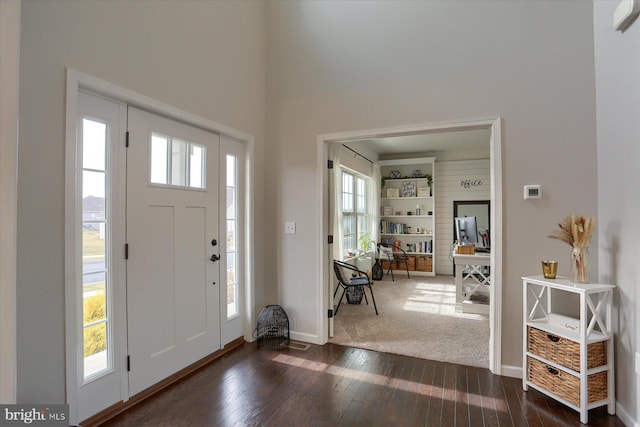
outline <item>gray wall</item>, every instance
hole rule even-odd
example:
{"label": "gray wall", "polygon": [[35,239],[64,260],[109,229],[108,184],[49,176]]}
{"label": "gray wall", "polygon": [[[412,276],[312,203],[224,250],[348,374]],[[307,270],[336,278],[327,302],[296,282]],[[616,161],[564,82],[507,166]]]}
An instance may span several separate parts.
{"label": "gray wall", "polygon": [[629,416],[640,422],[640,377],[634,370],[634,352],[640,352],[640,293],[639,289],[640,271],[638,260],[640,256],[640,214],[640,92],[640,24],[638,20],[623,34],[612,29],[612,17],[618,2],[596,1],[594,5],[595,57],[597,100],[598,196],[599,236],[599,269],[601,281],[618,285],[615,301],[616,311],[614,316],[617,372],[616,396],[618,403]]}
{"label": "gray wall", "polygon": [[[501,115],[503,119],[503,219],[504,223],[503,260],[503,364],[521,367],[522,274],[540,273],[539,259],[550,258],[560,259],[560,274],[568,274],[569,247],[546,237],[563,217],[571,212],[596,214],[595,80],[593,66],[593,10],[591,2],[575,1],[472,1],[312,2],[272,1],[267,4],[268,51],[267,100],[267,138],[269,142],[267,184],[273,203],[268,204],[267,221],[274,226],[267,231],[267,241],[279,242],[266,260],[268,282],[279,285],[268,294],[279,299],[292,318],[292,330],[314,336],[321,332],[316,304],[318,280],[299,280],[317,271],[320,257],[315,243],[320,200],[316,198],[317,134]],[[524,184],[542,184],[544,198],[539,201],[523,201],[522,190]],[[297,221],[297,233],[289,236],[283,233],[283,221]]]}
{"label": "gray wall", "polygon": [[[18,402],[65,402],[64,272],[63,265],[64,173],[65,67],[71,67],[209,119],[254,135],[256,139],[256,212],[263,211],[264,193],[265,76],[264,7],[262,2],[159,1],[153,2],[121,1],[117,2],[32,0],[22,2],[19,159],[17,303],[18,315]],[[256,277],[263,278],[263,216],[257,215]],[[257,304],[262,305],[262,281],[258,280]]]}

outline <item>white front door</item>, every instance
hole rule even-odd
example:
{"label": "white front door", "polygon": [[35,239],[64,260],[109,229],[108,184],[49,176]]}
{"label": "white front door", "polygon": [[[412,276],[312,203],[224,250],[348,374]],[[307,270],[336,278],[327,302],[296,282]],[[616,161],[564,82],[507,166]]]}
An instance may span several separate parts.
{"label": "white front door", "polygon": [[128,343],[130,367],[129,378],[129,392],[132,396],[220,348],[220,262],[215,259],[220,256],[222,238],[219,234],[219,135],[131,107],[129,111],[129,145],[127,155],[127,301]]}

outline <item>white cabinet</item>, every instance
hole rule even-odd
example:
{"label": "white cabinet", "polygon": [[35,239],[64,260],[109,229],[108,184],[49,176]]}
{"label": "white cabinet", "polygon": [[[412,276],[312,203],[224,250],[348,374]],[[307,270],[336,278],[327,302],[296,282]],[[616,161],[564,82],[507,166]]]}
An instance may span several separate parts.
{"label": "white cabinet", "polygon": [[[580,412],[581,423],[588,423],[588,409],[607,405],[609,414],[615,414],[613,336],[612,329],[612,301],[614,285],[606,284],[574,284],[566,278],[546,279],[542,276],[523,277],[523,368],[523,390],[527,390],[530,386]],[[557,314],[554,310],[553,301],[560,292],[573,294],[579,314],[574,317]]]}
{"label": "white cabinet", "polygon": [[[379,242],[394,242],[410,256],[409,269],[418,274],[435,275],[435,217],[434,188],[433,184],[429,185],[431,180],[435,181],[434,172],[434,166],[435,158],[422,158],[384,160],[380,161],[381,174],[383,182],[380,200],[381,214]],[[404,265],[397,267],[404,269]]]}

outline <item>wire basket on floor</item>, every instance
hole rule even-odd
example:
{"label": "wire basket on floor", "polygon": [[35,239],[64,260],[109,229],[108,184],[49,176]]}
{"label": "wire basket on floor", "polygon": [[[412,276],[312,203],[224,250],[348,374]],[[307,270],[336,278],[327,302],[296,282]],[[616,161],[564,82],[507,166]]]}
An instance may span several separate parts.
{"label": "wire basket on floor", "polygon": [[278,305],[268,305],[260,313],[257,320],[257,327],[254,336],[256,336],[258,348],[269,350],[281,350],[289,346],[290,342],[290,329],[288,316],[282,307]]}

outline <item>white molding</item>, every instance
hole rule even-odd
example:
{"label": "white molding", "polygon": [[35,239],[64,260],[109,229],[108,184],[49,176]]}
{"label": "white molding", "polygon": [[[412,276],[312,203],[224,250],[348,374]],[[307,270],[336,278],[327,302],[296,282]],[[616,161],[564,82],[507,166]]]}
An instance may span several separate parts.
{"label": "white molding", "polygon": [[319,333],[319,340],[318,344],[324,344],[328,342],[329,336],[329,319],[327,318],[328,308],[328,297],[330,276],[327,276],[328,250],[327,236],[331,234],[329,230],[328,207],[328,169],[327,165],[328,159],[328,146],[320,134],[317,139],[317,189],[316,200],[321,200],[319,217],[321,220],[317,222],[317,241],[319,246],[320,262],[316,264],[316,275],[319,279],[316,289],[317,293],[316,302],[318,310],[319,319],[316,329]]}
{"label": "white molding", "polygon": [[294,331],[290,331],[290,338],[293,340],[320,345],[326,344],[326,341],[322,343],[322,339],[318,335],[299,332]]}
{"label": "white molding", "polygon": [[490,369],[494,374],[502,375],[502,315],[503,311],[502,294],[503,258],[502,254],[503,244],[503,226],[502,213],[503,209],[502,198],[503,193],[502,176],[502,139],[501,135],[502,125],[501,117],[497,116],[491,123],[490,159],[491,165],[491,198],[492,204],[490,224],[492,245],[491,252],[491,270],[493,278],[493,285],[490,290],[490,340],[489,349]]}
{"label": "white molding", "polygon": [[21,4],[20,0],[6,1],[0,2],[0,49],[2,56],[0,63],[0,92],[2,96],[0,100],[0,204],[1,208],[0,213],[0,404],[11,404],[17,402],[17,322],[16,318],[17,204],[18,137],[19,117],[19,76]]}
{"label": "white molding", "polygon": [[451,131],[478,129],[491,129],[490,147],[491,157],[491,197],[493,204],[491,211],[492,246],[491,267],[494,277],[494,283],[491,289],[489,360],[489,369],[495,374],[501,375],[502,371],[501,359],[502,331],[502,174],[502,141],[501,134],[502,122],[499,116],[481,118],[445,121],[416,125],[382,128],[331,133],[318,135],[317,140],[317,198],[322,201],[319,207],[318,217],[322,218],[317,227],[318,250],[320,255],[316,273],[319,279],[317,309],[319,316],[316,330],[319,331],[322,343],[328,342],[328,324],[326,314],[329,308],[329,297],[327,260],[328,246],[326,239],[328,233],[327,184],[327,146],[332,143],[397,136],[420,134],[438,131]]}
{"label": "white molding", "polygon": [[[252,170],[254,159],[254,148],[255,140],[252,135],[223,125],[219,123],[185,111],[74,69],[67,68],[65,139],[66,148],[65,159],[65,234],[65,283],[66,382],[67,402],[70,406],[70,422],[78,424],[77,401],[77,377],[78,369],[76,353],[77,344],[73,319],[78,315],[76,308],[75,293],[76,248],[74,237],[74,228],[75,216],[71,214],[75,208],[75,164],[76,122],[78,103],[78,94],[81,88],[104,96],[110,99],[143,109],[202,129],[231,137],[247,144],[247,169],[245,222],[248,242],[253,242],[254,234],[254,176]],[[245,321],[250,320],[244,327],[245,340],[251,341],[251,326],[256,316],[254,312],[255,294],[255,280],[253,244],[247,244],[246,283],[246,312]]]}
{"label": "white molding", "polygon": [[72,73],[67,71],[66,100],[65,154],[65,226],[64,230],[65,242],[64,268],[65,274],[65,338],[66,390],[67,402],[70,411],[69,415],[71,424],[78,424],[78,399],[78,366],[79,362],[77,353],[76,320],[78,315],[76,295],[77,284],[76,279],[76,254],[78,250],[75,237],[76,205],[76,123],[78,111],[79,79]]}
{"label": "white molding", "polygon": [[252,135],[243,132],[221,124],[212,120],[185,111],[122,87],[74,69],[67,68],[68,84],[70,79],[80,87],[105,96],[111,99],[129,104],[138,108],[192,125],[203,129],[235,138],[248,143],[253,143],[254,139]]}
{"label": "white molding", "polygon": [[501,370],[502,374],[500,375],[509,377],[522,379],[523,375],[523,371],[522,366],[502,365]]}
{"label": "white molding", "polygon": [[404,159],[380,160],[377,162],[382,166],[407,165],[412,165],[418,163],[434,163],[436,158],[434,157],[414,157],[416,158]]}
{"label": "white molding", "polygon": [[620,403],[616,403],[616,414],[618,417],[626,426],[631,427],[640,427],[640,421],[638,420],[634,420],[630,414],[626,411]]}

